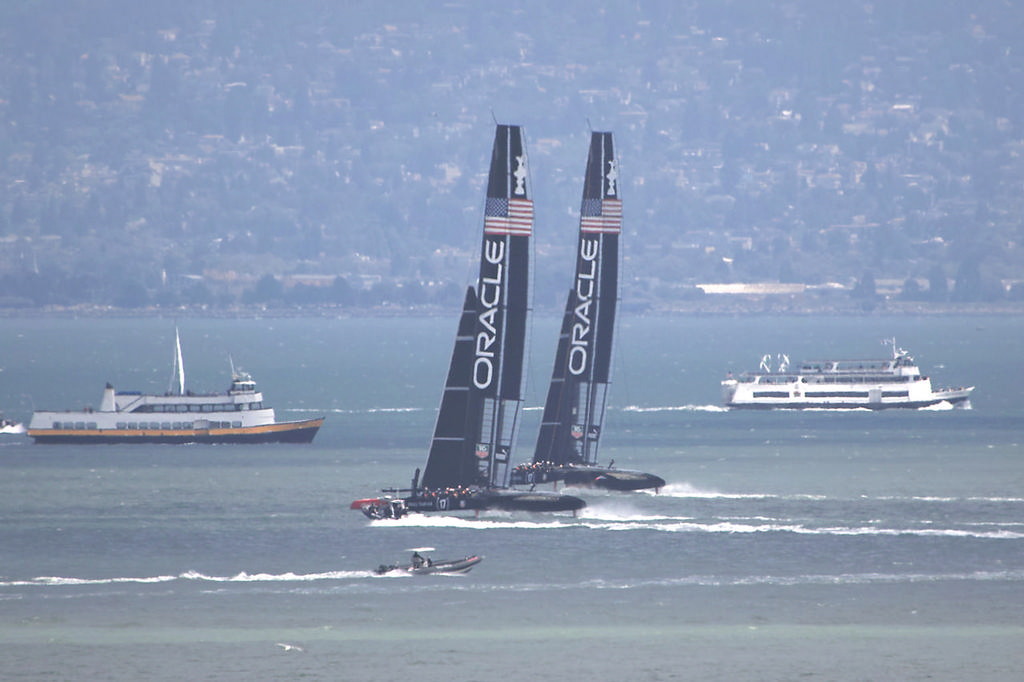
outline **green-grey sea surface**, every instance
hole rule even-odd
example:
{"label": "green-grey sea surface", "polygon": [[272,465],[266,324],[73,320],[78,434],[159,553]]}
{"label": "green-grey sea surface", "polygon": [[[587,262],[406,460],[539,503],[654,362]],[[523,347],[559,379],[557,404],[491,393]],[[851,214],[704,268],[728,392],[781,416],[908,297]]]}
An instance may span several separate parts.
{"label": "green-grey sea surface", "polygon": [[[219,446],[41,446],[22,436],[0,436],[0,678],[14,680],[355,680],[360,679],[521,680],[1018,680],[1024,658],[1024,319],[995,317],[863,318],[763,317],[624,318],[601,459],[662,475],[669,483],[659,494],[574,491],[589,502],[578,516],[485,513],[478,517],[417,516],[371,523],[348,505],[387,486],[405,486],[423,464],[455,331],[455,318],[179,319],[188,388],[198,391],[226,390],[232,361],[252,374],[282,419],[327,416],[313,445]],[[26,422],[33,410],[97,406],[106,381],[123,390],[166,391],[172,370],[174,319],[6,319],[0,329],[0,411]],[[882,357],[892,335],[939,385],[976,385],[969,410],[746,412],[721,410],[719,382],[727,373],[754,369],[765,352],[798,359]],[[515,459],[529,460],[551,367],[558,320],[540,317],[533,323],[527,404]],[[481,554],[484,562],[465,576],[377,576],[375,566],[406,560],[414,547],[432,547],[435,559]]]}

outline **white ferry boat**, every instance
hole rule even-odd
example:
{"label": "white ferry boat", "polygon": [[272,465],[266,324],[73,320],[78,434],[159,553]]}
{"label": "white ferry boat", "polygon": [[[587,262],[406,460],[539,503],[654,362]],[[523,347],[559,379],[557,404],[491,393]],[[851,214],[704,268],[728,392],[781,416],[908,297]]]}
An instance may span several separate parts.
{"label": "white ferry boat", "polygon": [[946,403],[956,406],[965,406],[974,387],[945,388],[933,389],[930,378],[921,375],[920,370],[908,352],[898,347],[892,338],[882,342],[892,347],[892,357],[887,359],[810,361],[801,363],[798,370],[790,369],[788,356],[778,356],[776,369],[771,368],[771,356],[763,356],[760,371],[743,373],[738,377],[729,376],[721,382],[725,407],[752,409],[858,409],[920,408]]}
{"label": "white ferry boat", "polygon": [[312,441],[324,421],[324,417],[299,421],[277,422],[273,408],[266,406],[262,394],[249,374],[232,369],[232,381],[226,393],[199,394],[185,390],[180,341],[176,333],[175,375],[178,390],[161,395],[144,394],[137,391],[118,392],[108,382],[98,409],[87,408],[79,411],[35,411],[30,421],[27,434],[38,443],[258,443],[281,442],[307,443]]}

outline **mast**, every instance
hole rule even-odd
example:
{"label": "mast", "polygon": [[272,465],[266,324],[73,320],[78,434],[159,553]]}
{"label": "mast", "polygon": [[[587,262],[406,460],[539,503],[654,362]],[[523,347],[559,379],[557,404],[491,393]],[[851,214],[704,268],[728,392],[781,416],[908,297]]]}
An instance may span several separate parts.
{"label": "mast", "polygon": [[488,181],[479,274],[476,286],[467,290],[449,370],[422,483],[427,488],[464,486],[507,487],[509,463],[522,405],[523,372],[530,301],[530,240],[533,224],[533,203],[529,195],[526,151],[520,126],[497,125]]}
{"label": "mast", "polygon": [[593,132],[584,181],[574,282],[567,299],[553,370],[534,457],[534,462],[551,462],[558,465],[573,464],[595,465],[611,378],[615,317],[618,298],[619,237],[621,230],[622,205],[619,191],[618,170],[611,132]]}
{"label": "mast", "polygon": [[177,395],[184,395],[185,391],[184,386],[185,382],[182,355],[179,332],[176,326],[175,333],[176,337],[175,348],[175,355],[173,361],[173,365],[171,381],[168,391],[169,393],[173,392],[175,380],[177,380]]}

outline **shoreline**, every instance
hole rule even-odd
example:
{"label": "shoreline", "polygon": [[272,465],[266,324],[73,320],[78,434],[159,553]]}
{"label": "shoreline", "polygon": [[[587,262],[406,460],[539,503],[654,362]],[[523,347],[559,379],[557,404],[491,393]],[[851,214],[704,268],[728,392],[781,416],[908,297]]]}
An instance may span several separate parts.
{"label": "shoreline", "polygon": [[[969,302],[941,303],[898,301],[881,301],[870,310],[855,302],[838,305],[816,305],[788,300],[753,299],[712,301],[703,298],[690,301],[667,301],[636,303],[620,303],[622,314],[631,317],[750,316],[806,317],[823,316],[885,317],[990,316],[1014,317],[1024,315],[1024,301],[984,303]],[[326,305],[310,306],[233,306],[224,308],[199,306],[168,309],[156,307],[125,309],[108,306],[77,305],[73,306],[48,306],[40,308],[0,308],[0,319],[65,318],[145,318],[182,317],[235,319],[258,318],[334,317],[341,318],[420,317],[451,317],[457,313],[446,306],[389,306],[362,308]],[[561,311],[551,307],[533,308],[534,315],[560,315]]]}

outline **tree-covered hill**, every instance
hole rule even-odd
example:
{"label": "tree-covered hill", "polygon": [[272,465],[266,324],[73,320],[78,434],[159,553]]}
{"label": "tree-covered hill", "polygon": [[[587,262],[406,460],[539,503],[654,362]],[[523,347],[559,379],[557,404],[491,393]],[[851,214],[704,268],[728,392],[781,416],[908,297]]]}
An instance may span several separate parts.
{"label": "tree-covered hill", "polygon": [[153,4],[111,0],[7,0],[0,13],[0,307],[82,303],[124,306],[282,301],[372,305],[384,302],[458,304],[482,223],[483,186],[494,120],[526,126],[537,215],[537,305],[556,307],[567,284],[589,128],[614,130],[621,160],[625,202],[627,298],[663,301],[693,295],[695,284],[710,282],[840,283],[855,296],[875,296],[875,282],[897,281],[903,298],[981,300],[1022,297],[1022,209],[1023,56],[1019,46],[1024,9],[1016,3],[899,0],[883,3],[826,3],[809,0],[583,2],[308,2],[197,0]]}

